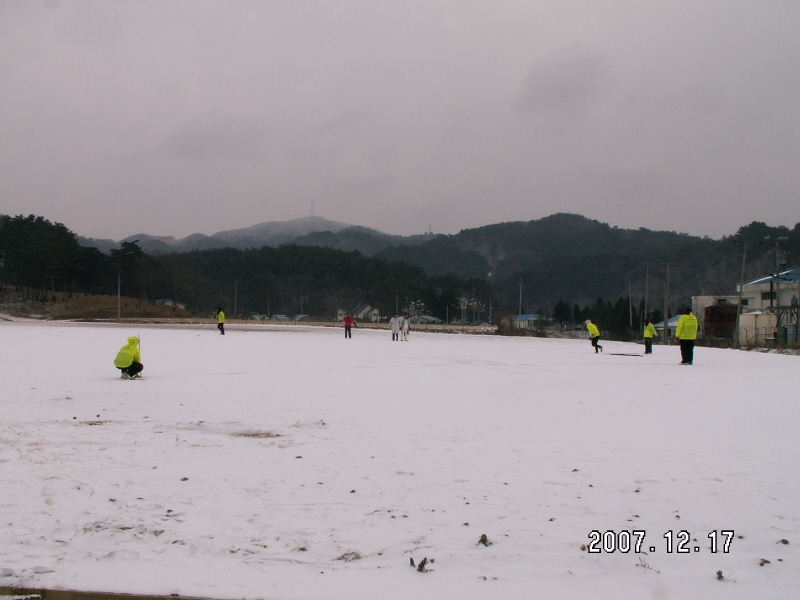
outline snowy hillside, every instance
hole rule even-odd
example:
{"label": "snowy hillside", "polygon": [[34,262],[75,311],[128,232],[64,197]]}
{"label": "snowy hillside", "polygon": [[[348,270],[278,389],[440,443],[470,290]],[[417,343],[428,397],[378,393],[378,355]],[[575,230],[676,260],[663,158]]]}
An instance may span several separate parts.
{"label": "snowy hillside", "polygon": [[[787,598],[800,596],[800,464],[797,390],[798,357],[698,348],[693,367],[679,367],[678,348],[657,346],[652,356],[630,356],[642,347],[607,341],[604,354],[594,355],[587,341],[411,333],[409,342],[392,342],[388,332],[355,329],[352,340],[344,340],[342,330],[267,326],[231,329],[223,338],[213,326],[192,328],[30,323],[0,322],[0,585],[226,598],[327,599],[694,598]],[[122,381],[111,361],[130,334],[141,334],[145,381]],[[424,572],[410,566],[427,558]]]}

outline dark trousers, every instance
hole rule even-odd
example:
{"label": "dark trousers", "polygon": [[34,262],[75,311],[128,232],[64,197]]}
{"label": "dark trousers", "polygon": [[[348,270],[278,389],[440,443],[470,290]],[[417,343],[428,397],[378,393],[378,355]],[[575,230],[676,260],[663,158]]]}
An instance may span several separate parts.
{"label": "dark trousers", "polygon": [[121,373],[126,373],[130,376],[136,375],[143,370],[143,365],[140,363],[134,361],[129,367],[125,368],[121,368]]}
{"label": "dark trousers", "polygon": [[651,354],[652,352],[652,338],[644,338],[645,352],[645,354]]}
{"label": "dark trousers", "polygon": [[345,329],[345,338],[351,338],[351,327],[349,327],[345,326],[344,331]]}
{"label": "dark trousers", "polygon": [[225,334],[224,329],[224,323],[219,323],[217,327],[220,331],[223,336]]}
{"label": "dark trousers", "polygon": [[599,345],[600,336],[596,336],[591,338],[591,343],[594,348],[596,353],[602,350],[602,346]]}
{"label": "dark trousers", "polygon": [[398,341],[399,338],[399,334],[397,333],[392,333],[392,340],[394,341]]}
{"label": "dark trousers", "polygon": [[693,349],[695,344],[695,340],[687,339],[681,339],[680,344],[682,364],[693,364]]}

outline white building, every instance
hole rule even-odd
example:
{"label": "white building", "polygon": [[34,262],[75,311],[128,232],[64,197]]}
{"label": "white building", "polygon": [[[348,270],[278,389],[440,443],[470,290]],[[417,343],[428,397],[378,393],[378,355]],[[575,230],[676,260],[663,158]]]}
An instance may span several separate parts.
{"label": "white building", "polygon": [[794,268],[778,273],[777,275],[773,274],[750,281],[741,286],[744,310],[751,310],[781,307],[797,306],[798,290],[798,274],[800,268]]}
{"label": "white building", "polygon": [[797,267],[750,281],[741,286],[743,311],[740,317],[739,335],[742,345],[760,346],[778,343],[798,343],[798,299],[800,292],[798,277],[800,269]]}
{"label": "white building", "polygon": [[[379,309],[371,307],[369,304],[359,305],[357,309],[351,312],[352,317],[363,322],[379,322],[380,317],[380,313]],[[348,311],[342,309],[338,309],[337,314],[337,321],[341,322]]]}
{"label": "white building", "polygon": [[[728,305],[738,305],[738,295],[708,295],[704,296],[692,296],[692,311],[699,319],[704,313],[706,308],[711,306]],[[748,302],[743,301],[743,306],[748,307]]]}

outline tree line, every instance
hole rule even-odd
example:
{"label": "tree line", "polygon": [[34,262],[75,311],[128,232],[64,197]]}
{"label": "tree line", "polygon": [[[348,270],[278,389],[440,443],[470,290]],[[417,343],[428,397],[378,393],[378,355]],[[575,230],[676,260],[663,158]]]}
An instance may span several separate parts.
{"label": "tree line", "polygon": [[464,314],[465,302],[469,304],[470,318],[478,312],[486,313],[490,300],[490,288],[485,280],[448,275],[428,276],[423,268],[403,262],[363,256],[360,252],[296,245],[242,249],[227,248],[158,255],[147,254],[133,241],[123,242],[120,248],[105,254],[96,249],[80,246],[76,235],[61,223],[53,223],[40,216],[1,216],[0,221],[0,283],[16,288],[35,300],[46,298],[48,291],[115,295],[119,286],[122,295],[143,299],[179,301],[198,314],[213,312],[217,307],[246,316],[253,314],[303,314],[332,317],[341,309],[351,310],[368,303],[385,315],[410,309],[442,319]]}
{"label": "tree line", "polygon": [[[800,256],[800,224],[791,229],[756,222],[741,228],[735,235],[718,241],[668,232],[621,230],[574,215],[556,215],[533,222],[492,225],[452,236],[441,236],[407,250],[395,248],[370,257],[359,252],[309,245],[291,245],[245,249],[223,248],[171,254],[145,253],[135,241],[128,241],[106,254],[95,248],[81,246],[76,235],[61,223],[52,223],[42,216],[0,216],[0,283],[11,285],[33,299],[44,299],[49,291],[116,295],[118,284],[123,295],[151,301],[159,299],[179,301],[196,313],[210,313],[218,307],[241,314],[304,314],[325,317],[369,303],[384,315],[409,309],[449,321],[479,322],[501,314],[536,313],[552,316],[557,323],[581,324],[587,317],[598,322],[608,333],[621,336],[630,328],[631,312],[636,330],[644,317],[642,301],[649,281],[650,319],[661,320],[665,262],[670,264],[670,313],[689,303],[691,295],[732,292],[741,276],[742,245],[748,243],[747,277],[756,277],[797,261]],[[634,299],[632,307],[627,298],[629,289]]]}
{"label": "tree line", "polygon": [[673,311],[691,301],[691,295],[731,294],[740,280],[744,242],[748,247],[745,278],[754,278],[772,272],[782,264],[795,265],[800,261],[800,223],[791,228],[772,227],[758,221],[740,228],[734,235],[717,240],[674,232],[619,228],[577,215],[555,214],[535,221],[500,223],[462,231],[454,235],[440,235],[420,245],[388,248],[379,254],[421,265],[430,273],[450,272],[460,275],[489,277],[497,308],[508,313],[541,313],[541,307],[554,307],[559,299],[591,308],[595,298],[616,299],[630,294],[637,300],[648,294],[651,300],[663,292],[666,272],[669,267],[669,304]]}

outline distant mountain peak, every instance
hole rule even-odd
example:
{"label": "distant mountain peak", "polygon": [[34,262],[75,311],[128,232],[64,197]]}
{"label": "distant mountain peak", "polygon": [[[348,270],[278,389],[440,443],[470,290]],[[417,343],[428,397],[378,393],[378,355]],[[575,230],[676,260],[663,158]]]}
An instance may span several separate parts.
{"label": "distant mountain peak", "polygon": [[226,230],[215,233],[212,237],[228,240],[245,237],[266,238],[283,238],[287,236],[296,237],[322,231],[331,231],[336,233],[353,225],[330,220],[317,216],[307,216],[286,221],[272,221],[260,223],[246,228]]}
{"label": "distant mountain peak", "polygon": [[142,233],[131,235],[119,241],[120,243],[124,242],[141,241],[153,241],[162,242],[170,245],[176,243],[176,238],[172,236],[155,236]]}

